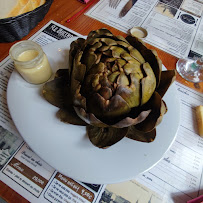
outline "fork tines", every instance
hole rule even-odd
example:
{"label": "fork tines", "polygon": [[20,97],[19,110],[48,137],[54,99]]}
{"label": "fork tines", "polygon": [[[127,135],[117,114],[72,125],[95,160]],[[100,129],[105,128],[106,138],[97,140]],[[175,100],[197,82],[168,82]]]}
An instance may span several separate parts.
{"label": "fork tines", "polygon": [[116,9],[119,4],[121,1],[122,0],[109,0],[109,7]]}

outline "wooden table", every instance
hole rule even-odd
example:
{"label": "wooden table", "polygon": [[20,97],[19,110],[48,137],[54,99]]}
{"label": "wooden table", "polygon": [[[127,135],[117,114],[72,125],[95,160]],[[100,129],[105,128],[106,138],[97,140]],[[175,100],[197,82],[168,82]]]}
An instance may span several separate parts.
{"label": "wooden table", "polygon": [[[127,36],[124,33],[109,26],[91,18],[83,14],[88,10],[86,10],[68,23],[65,21],[81,10],[87,6],[76,0],[54,0],[49,11],[43,20],[25,37],[21,40],[25,40],[34,34],[40,29],[47,23],[51,20],[53,20],[79,33],[83,35],[87,35],[91,30],[95,30],[101,28],[106,28],[110,30],[113,34],[118,35]],[[29,202],[2,182],[0,180],[0,196],[8,202]],[[147,44],[148,47],[156,50],[160,58],[167,69],[175,69],[176,63],[179,59],[159,49]],[[183,79],[177,74],[177,81],[199,92],[203,93],[203,83],[198,83],[194,84]],[[11,43],[0,43],[0,61],[7,57],[10,48],[15,42]],[[91,2],[94,1],[92,6],[98,2],[98,0],[91,0]]]}

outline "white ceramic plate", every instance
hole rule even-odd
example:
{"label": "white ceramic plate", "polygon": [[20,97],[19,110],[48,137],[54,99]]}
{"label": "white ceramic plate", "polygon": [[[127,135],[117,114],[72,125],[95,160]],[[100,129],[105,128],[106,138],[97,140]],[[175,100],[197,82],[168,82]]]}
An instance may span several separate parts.
{"label": "white ceramic plate", "polygon": [[[11,76],[8,84],[7,95],[8,106],[12,118],[18,130],[31,149],[49,164],[63,174],[77,180],[90,183],[99,184],[107,184],[129,180],[134,178],[140,173],[150,168],[160,160],[173,141],[175,137],[178,128],[180,117],[180,105],[175,84],[172,85],[164,97],[164,100],[168,107],[168,111],[164,117],[162,122],[157,128],[157,136],[153,143],[144,143],[125,138],[116,144],[107,149],[100,149],[92,145],[86,135],[85,127],[82,127],[66,124],[57,119],[56,113],[59,109],[48,103],[41,95],[41,89],[42,85],[33,85],[24,81],[18,73],[14,71]],[[44,50],[54,71],[60,68],[68,68],[68,56],[70,44],[75,38],[58,41],[50,44],[43,47]]]}

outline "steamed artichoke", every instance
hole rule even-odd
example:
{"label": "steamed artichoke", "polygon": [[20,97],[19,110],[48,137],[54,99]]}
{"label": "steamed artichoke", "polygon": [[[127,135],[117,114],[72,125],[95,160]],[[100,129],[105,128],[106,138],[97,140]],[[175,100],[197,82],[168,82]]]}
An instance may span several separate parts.
{"label": "steamed artichoke", "polygon": [[162,71],[162,64],[156,53],[148,48],[138,39],[131,36],[124,38],[121,36],[114,36],[108,29],[100,29],[95,31],[91,31],[86,40],[81,38],[71,43],[69,55],[69,69],[61,69],[57,72],[54,80],[46,83],[43,88],[43,94],[46,100],[52,104],[60,108],[58,115],[62,121],[78,125],[87,125],[87,134],[91,142],[96,146],[100,148],[105,148],[110,146],[121,140],[125,136],[132,139],[145,142],[150,142],[154,140],[156,135],[155,127],[161,122],[163,115],[167,112],[167,108],[162,98],[170,85],[175,80],[175,71]]}

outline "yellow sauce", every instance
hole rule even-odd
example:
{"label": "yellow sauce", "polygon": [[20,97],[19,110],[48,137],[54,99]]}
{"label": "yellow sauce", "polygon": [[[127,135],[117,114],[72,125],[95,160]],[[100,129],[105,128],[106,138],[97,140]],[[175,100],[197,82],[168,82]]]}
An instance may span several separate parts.
{"label": "yellow sauce", "polygon": [[145,35],[141,30],[134,30],[132,33],[132,35],[138,38],[142,38],[146,36]]}
{"label": "yellow sauce", "polygon": [[35,50],[27,50],[23,52],[17,57],[17,60],[22,61],[29,61],[33,59],[38,56],[39,53]]}
{"label": "yellow sauce", "polygon": [[[15,63],[15,66],[17,70],[27,82],[34,84],[40,84],[45,82],[50,78],[52,74],[52,69],[51,71],[50,65],[46,56],[43,52],[43,54],[42,58],[38,61],[34,61],[33,58],[34,60],[38,55],[39,53],[35,50],[27,50],[18,55],[17,60],[22,62],[22,64],[20,63]],[[23,64],[23,62],[28,62],[31,60],[33,60],[32,63],[30,64]]]}
{"label": "yellow sauce", "polygon": [[148,34],[146,29],[145,29],[141,27],[135,27],[131,29],[130,32],[132,36],[139,38],[145,38],[147,35]]}

